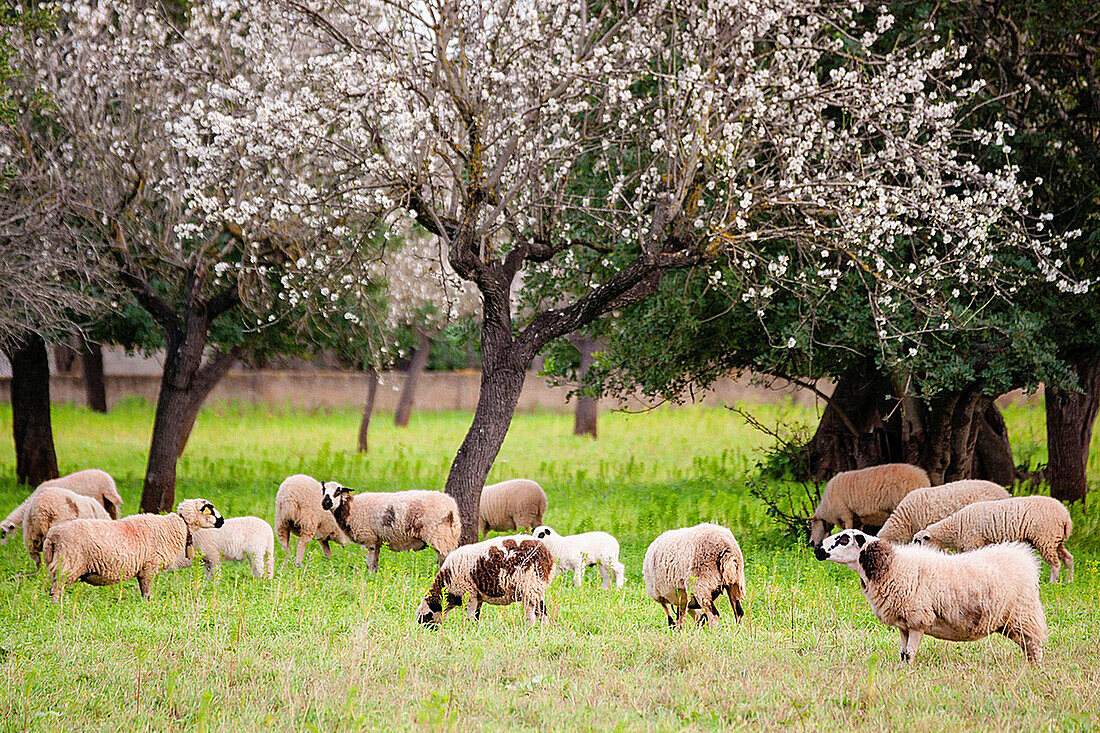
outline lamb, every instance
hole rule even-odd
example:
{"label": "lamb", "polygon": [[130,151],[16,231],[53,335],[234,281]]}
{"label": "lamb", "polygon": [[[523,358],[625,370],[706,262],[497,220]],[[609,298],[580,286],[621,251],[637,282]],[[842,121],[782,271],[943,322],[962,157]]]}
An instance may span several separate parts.
{"label": "lamb", "polygon": [[495,538],[460,547],[449,554],[440,568],[429,591],[417,609],[417,622],[437,629],[448,610],[463,604],[463,596],[467,597],[466,610],[470,619],[477,622],[482,604],[507,605],[517,601],[522,603],[528,624],[548,621],[545,594],[553,576],[553,557],[546,545],[530,536],[514,535]]}
{"label": "lamb", "polygon": [[714,524],[704,523],[692,527],[669,530],[658,536],[648,547],[643,562],[643,574],[648,594],[664,608],[669,626],[682,627],[689,611],[695,620],[713,627],[719,623],[719,615],[715,602],[723,592],[727,593],[736,618],[739,622],[744,615],[742,603],[747,597],[743,554],[730,529]]}
{"label": "lamb", "polygon": [[223,526],[224,519],[211,503],[201,498],[180,501],[176,513],[164,515],[142,514],[126,517],[120,520],[76,519],[56,525],[49,530],[44,545],[44,556],[51,575],[51,597],[59,602],[65,588],[78,581],[96,585],[109,585],[136,578],[143,598],[148,599],[154,577],[163,570],[170,569],[185,550],[193,557],[193,548],[189,548],[194,530]]}
{"label": "lamb", "polygon": [[1040,665],[1047,633],[1045,614],[1039,598],[1038,559],[1024,543],[999,544],[956,555],[917,545],[896,545],[855,530],[845,530],[829,537],[815,551],[816,558],[841,563],[859,574],[864,594],[879,621],[900,629],[902,662],[912,663],[923,634],[951,641],[974,641],[997,631],[1019,645],[1030,663]]}
{"label": "lamb", "polygon": [[56,524],[78,518],[101,519],[110,519],[104,507],[94,499],[63,488],[48,485],[40,487],[27,501],[24,522],[24,546],[37,568],[41,567],[41,553],[44,540],[50,528]]}
{"label": "lamb", "polygon": [[818,506],[811,520],[810,529],[810,544],[817,547],[832,527],[851,528],[869,526],[881,526],[907,494],[917,488],[930,486],[928,475],[922,468],[908,464],[894,463],[838,473],[825,486]]}
{"label": "lamb", "polygon": [[285,553],[289,548],[289,541],[291,533],[299,535],[296,553],[296,565],[302,566],[309,541],[317,539],[326,558],[331,558],[330,542],[335,542],[342,546],[347,546],[348,538],[337,525],[331,513],[321,508],[322,492],[321,483],[308,475],[297,474],[288,477],[279,485],[275,501],[275,529],[280,544]]}
{"label": "lamb", "polygon": [[100,502],[111,519],[117,519],[123,501],[117,490],[114,479],[106,472],[99,469],[86,469],[54,479],[48,480],[39,485],[31,495],[11,512],[0,524],[0,545],[6,544],[8,537],[23,523],[28,503],[38,491],[46,487],[55,487],[67,489],[83,496],[88,496]]}
{"label": "lamb", "polygon": [[353,496],[351,489],[334,481],[322,482],[323,497],[320,504],[323,509],[331,511],[337,525],[349,538],[367,548],[368,569],[378,571],[379,550],[384,543],[394,552],[420,550],[430,545],[436,552],[439,564],[459,545],[461,522],[457,504],[449,495],[436,491],[415,490],[386,493],[361,493]]}
{"label": "lamb", "polygon": [[546,494],[537,482],[526,479],[512,479],[483,487],[480,498],[479,511],[479,537],[491,531],[508,531],[520,529],[531,530],[535,527],[541,525],[548,505]]}
{"label": "lamb", "polygon": [[974,502],[1008,498],[1009,494],[1004,487],[992,482],[981,480],[962,480],[934,487],[918,489],[907,495],[900,503],[878,533],[877,537],[894,543],[907,543],[911,541],[914,533]]}
{"label": "lamb", "polygon": [[[261,518],[253,516],[227,518],[221,527],[216,529],[201,529],[193,532],[193,550],[202,555],[207,578],[211,579],[223,560],[249,562],[255,578],[274,578],[274,533],[270,524]],[[191,566],[194,559],[183,554],[173,569]]]}
{"label": "lamb", "polygon": [[534,532],[535,538],[543,542],[552,553],[556,564],[556,574],[572,571],[574,575],[574,583],[576,587],[581,587],[586,568],[593,565],[598,566],[604,589],[611,589],[613,577],[616,588],[622,588],[625,581],[625,568],[619,560],[619,543],[615,537],[605,532],[591,532],[567,536],[562,536],[548,526],[538,526]]}
{"label": "lamb", "polygon": [[973,503],[915,533],[912,539],[918,544],[955,549],[966,552],[986,545],[1014,541],[1024,542],[1034,547],[1050,567],[1050,583],[1057,582],[1062,564],[1067,568],[1070,583],[1073,579],[1074,560],[1064,543],[1072,531],[1072,521],[1066,508],[1061,502],[1050,497],[1037,495]]}

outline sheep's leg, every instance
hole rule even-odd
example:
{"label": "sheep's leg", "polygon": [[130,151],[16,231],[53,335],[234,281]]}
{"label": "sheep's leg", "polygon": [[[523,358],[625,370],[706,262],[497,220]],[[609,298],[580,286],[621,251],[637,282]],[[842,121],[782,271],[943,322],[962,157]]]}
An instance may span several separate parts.
{"label": "sheep's leg", "polygon": [[379,560],[380,546],[376,545],[367,547],[367,561],[368,569],[372,572],[377,572],[379,567]]}
{"label": "sheep's leg", "polygon": [[908,664],[912,664],[914,658],[924,632],[913,629],[909,629],[907,642],[902,652],[902,661]]}
{"label": "sheep's leg", "polygon": [[479,519],[478,524],[478,536],[482,537],[486,536],[489,530],[488,525],[483,519]]}
{"label": "sheep's leg", "polygon": [[623,588],[625,581],[625,567],[620,561],[614,560],[612,566],[615,579],[615,586],[618,588]]}
{"label": "sheep's leg", "polygon": [[265,552],[261,550],[250,555],[250,562],[253,576],[257,578],[262,578],[265,572],[264,563]]}
{"label": "sheep's leg", "polygon": [[1003,630],[1002,633],[1021,648],[1026,658],[1029,663],[1037,666],[1042,664],[1043,654],[1043,644],[1041,639],[1031,637],[1024,633],[1019,626],[1012,626]]}
{"label": "sheep's leg", "polygon": [[137,576],[140,591],[142,598],[147,600],[150,596],[152,582],[155,574],[150,568],[146,567],[141,570]]}
{"label": "sheep's leg", "polygon": [[523,604],[525,609],[525,615],[528,625],[535,626],[539,621],[539,616],[538,612],[539,608],[537,599],[535,600],[525,599]]}
{"label": "sheep's leg", "polygon": [[433,547],[437,555],[437,567],[441,567],[444,561],[445,557],[443,553],[440,550]]}
{"label": "sheep's leg", "polygon": [[586,568],[583,564],[579,564],[574,570],[574,583],[575,587],[579,588],[583,585],[583,580]]}
{"label": "sheep's leg", "polygon": [[597,565],[601,579],[601,587],[604,589],[611,589],[612,586],[611,581],[611,572],[606,563],[602,562]]}
{"label": "sheep's leg", "polygon": [[475,594],[471,594],[466,603],[466,611],[469,619],[475,623],[479,621],[481,603],[479,598]]}
{"label": "sheep's leg", "polygon": [[312,540],[313,536],[314,528],[307,526],[301,526],[300,531],[296,554],[296,565],[300,567],[304,561],[308,543]]}
{"label": "sheep's leg", "polygon": [[1064,544],[1060,544],[1058,548],[1058,553],[1068,574],[1067,582],[1073,582],[1074,576],[1074,559],[1072,554],[1065,548]]}
{"label": "sheep's leg", "polygon": [[841,515],[839,519],[841,528],[844,529],[854,529],[858,520],[854,514],[850,513],[846,513]]}
{"label": "sheep's leg", "polygon": [[204,555],[203,557],[203,561],[206,577],[207,582],[213,581],[216,572],[220,565],[220,553],[218,556]]}
{"label": "sheep's leg", "polygon": [[36,571],[41,569],[41,555],[39,551],[32,548],[30,551],[30,556],[34,562]]}
{"label": "sheep's leg", "polygon": [[1050,566],[1049,583],[1057,583],[1060,574],[1061,564],[1061,557],[1056,547],[1051,547],[1047,545],[1035,546],[1039,554],[1045,562]]}
{"label": "sheep's leg", "polygon": [[671,627],[675,625],[675,618],[672,612],[670,604],[663,600],[661,600],[660,603],[663,609],[666,614],[667,625]]}
{"label": "sheep's leg", "polygon": [[677,617],[675,625],[678,628],[683,628],[686,619],[689,600],[687,594],[681,591],[677,599]]}
{"label": "sheep's leg", "polygon": [[289,551],[290,526],[289,523],[284,521],[278,526],[276,535],[280,545],[285,553]]}

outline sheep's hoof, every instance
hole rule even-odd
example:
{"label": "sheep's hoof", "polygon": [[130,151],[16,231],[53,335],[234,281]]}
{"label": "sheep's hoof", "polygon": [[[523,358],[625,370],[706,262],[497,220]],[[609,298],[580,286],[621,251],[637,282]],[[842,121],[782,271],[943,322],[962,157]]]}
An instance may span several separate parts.
{"label": "sheep's hoof", "polygon": [[911,664],[912,660],[911,655],[906,651],[904,649],[901,653],[901,661],[907,664]]}

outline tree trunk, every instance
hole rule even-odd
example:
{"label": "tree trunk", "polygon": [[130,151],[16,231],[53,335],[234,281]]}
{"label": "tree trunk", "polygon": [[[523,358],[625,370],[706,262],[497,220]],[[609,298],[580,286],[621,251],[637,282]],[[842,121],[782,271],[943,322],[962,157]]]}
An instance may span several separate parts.
{"label": "tree trunk", "polygon": [[57,374],[69,374],[73,372],[77,355],[76,349],[67,341],[56,344],[54,348],[54,360]]}
{"label": "tree trunk", "polygon": [[82,340],[81,358],[83,377],[85,385],[87,407],[94,412],[104,413],[108,411],[107,405],[102,348],[101,344],[91,343]]}
{"label": "tree trunk", "polygon": [[406,371],[406,375],[400,398],[395,412],[394,421],[396,427],[407,427],[413,407],[417,383],[427,364],[430,351],[430,338],[427,332],[423,330],[418,330],[418,344]]}
{"label": "tree trunk", "polygon": [[1005,421],[995,402],[991,401],[980,419],[978,442],[976,447],[977,467],[975,475],[1005,486],[1011,486],[1024,477],[1015,463]]}
{"label": "tree trunk", "polygon": [[34,486],[59,476],[52,432],[49,383],[49,356],[43,339],[36,334],[26,335],[8,354],[12,369],[10,388],[17,477],[18,482]]}
{"label": "tree trunk", "polygon": [[[584,391],[575,394],[575,410],[574,435],[590,435],[593,439],[597,438],[598,404],[598,399]],[[593,364],[594,358],[594,351],[598,346],[597,340],[582,336],[577,336],[570,339],[570,343],[577,349],[580,355],[580,363],[577,374],[583,388],[584,380]]]}
{"label": "tree trunk", "polygon": [[368,387],[366,400],[358,433],[358,451],[362,453],[368,452],[369,446],[368,440],[369,426],[375,403],[376,394],[378,383],[378,373],[375,368],[371,367],[367,369],[368,383]]}
{"label": "tree trunk", "polygon": [[1048,388],[1045,392],[1045,407],[1047,428],[1048,462],[1045,473],[1053,497],[1068,503],[1085,500],[1088,488],[1086,473],[1089,448],[1100,402],[1100,359],[1087,359],[1074,364],[1081,392]]}

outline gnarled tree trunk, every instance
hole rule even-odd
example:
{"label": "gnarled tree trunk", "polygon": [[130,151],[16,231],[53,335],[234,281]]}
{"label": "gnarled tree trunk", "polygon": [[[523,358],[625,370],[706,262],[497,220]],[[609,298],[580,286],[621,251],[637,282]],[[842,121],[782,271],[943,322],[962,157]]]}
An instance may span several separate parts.
{"label": "gnarled tree trunk", "polygon": [[86,398],[88,408],[95,412],[104,413],[108,411],[107,405],[102,347],[100,344],[87,342],[82,339],[82,346],[80,355],[85,386]]}
{"label": "gnarled tree trunk", "polygon": [[424,371],[428,361],[431,343],[429,334],[420,328],[417,332],[418,338],[418,344],[414,352],[405,374],[405,380],[394,417],[395,427],[407,427],[414,403],[415,393],[420,376]]}
{"label": "gnarled tree trunk", "polygon": [[899,440],[882,419],[889,407],[885,398],[890,388],[889,382],[869,360],[851,367],[841,375],[826,406],[816,431],[807,447],[808,472],[817,479],[825,480],[839,472],[901,460]]}
{"label": "gnarled tree trunk", "polygon": [[[582,391],[573,396],[576,402],[575,406],[574,435],[590,435],[593,439],[597,438],[597,430],[599,403],[597,398],[586,392]],[[574,336],[569,339],[570,343],[577,349],[580,355],[580,362],[577,374],[582,384],[594,362],[594,352],[598,345],[598,341],[584,336]]]}
{"label": "gnarled tree trunk", "polygon": [[358,434],[358,452],[368,452],[369,444],[368,438],[369,432],[369,427],[375,403],[378,381],[378,373],[375,368],[371,367],[367,369],[368,383],[368,390]]}
{"label": "gnarled tree trunk", "polygon": [[10,386],[17,481],[33,486],[59,476],[52,432],[49,383],[49,356],[43,339],[36,334],[27,334],[7,353],[12,369]]}
{"label": "gnarled tree trunk", "polygon": [[1100,359],[1083,359],[1074,365],[1081,392],[1048,388],[1045,392],[1045,407],[1047,427],[1048,461],[1044,476],[1050,484],[1052,496],[1068,503],[1085,500],[1088,490],[1086,472],[1089,448],[1100,402]]}

